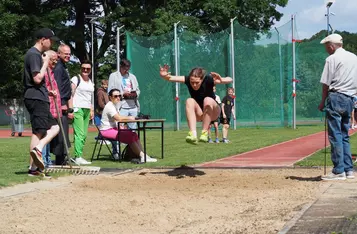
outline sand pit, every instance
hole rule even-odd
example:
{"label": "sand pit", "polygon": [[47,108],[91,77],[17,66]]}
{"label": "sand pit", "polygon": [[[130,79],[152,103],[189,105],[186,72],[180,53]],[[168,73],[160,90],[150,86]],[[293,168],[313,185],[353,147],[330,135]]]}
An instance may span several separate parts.
{"label": "sand pit", "polygon": [[71,177],[57,179],[61,181],[70,181],[65,185],[55,188],[44,189],[39,191],[0,199],[0,211],[2,215],[0,221],[1,233],[36,233],[40,232],[51,233],[164,233],[276,233],[305,205],[315,200],[327,183],[314,180],[324,172],[318,169],[243,170],[215,170],[211,169],[203,170],[176,171],[170,170],[144,170],[115,176],[109,175]]}

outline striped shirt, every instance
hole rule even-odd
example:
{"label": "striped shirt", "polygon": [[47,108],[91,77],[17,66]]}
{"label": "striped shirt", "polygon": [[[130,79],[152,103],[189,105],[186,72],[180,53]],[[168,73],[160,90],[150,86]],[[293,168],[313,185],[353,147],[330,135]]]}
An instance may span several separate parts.
{"label": "striped shirt", "polygon": [[[51,85],[50,80],[46,72],[45,75],[45,79],[46,87],[48,91],[52,90],[56,91],[57,95],[56,99],[57,101],[57,105],[60,109],[61,105],[61,99],[60,94],[57,83],[54,77],[54,74],[52,70],[50,70],[51,81],[52,83],[52,88]],[[50,107],[50,111],[53,117],[56,118],[58,117],[55,105],[55,100],[53,96],[49,94]],[[60,111],[60,116],[61,118],[62,114]]]}

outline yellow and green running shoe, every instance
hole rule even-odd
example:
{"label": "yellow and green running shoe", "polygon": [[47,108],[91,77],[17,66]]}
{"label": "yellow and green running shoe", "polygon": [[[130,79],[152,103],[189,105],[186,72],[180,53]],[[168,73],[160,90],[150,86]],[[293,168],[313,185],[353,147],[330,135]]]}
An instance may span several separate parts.
{"label": "yellow and green running shoe", "polygon": [[204,142],[207,143],[209,139],[208,138],[208,131],[203,130],[199,139],[200,142]]}
{"label": "yellow and green running shoe", "polygon": [[197,145],[198,143],[197,137],[194,136],[191,131],[187,134],[189,135],[186,137],[186,142],[188,143]]}

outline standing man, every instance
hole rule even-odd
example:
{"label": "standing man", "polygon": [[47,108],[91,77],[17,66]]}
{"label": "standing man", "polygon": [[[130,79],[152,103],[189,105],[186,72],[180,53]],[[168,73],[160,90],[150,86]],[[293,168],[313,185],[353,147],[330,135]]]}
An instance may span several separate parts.
{"label": "standing man", "polygon": [[[131,66],[131,62],[123,58],[120,62],[120,67],[119,71],[114,72],[110,74],[109,78],[108,89],[108,93],[110,90],[115,88],[119,90],[122,96],[122,100],[120,104],[121,106],[119,110],[121,116],[132,116],[137,117],[138,113],[138,100],[140,93],[140,91],[136,76],[129,72]],[[131,129],[136,129],[136,123],[129,123],[128,126]]]}
{"label": "standing man", "polygon": [[[62,113],[61,120],[68,147],[70,147],[69,134],[69,127],[68,118],[73,119],[73,107],[69,105],[69,100],[71,97],[71,85],[69,73],[66,64],[70,61],[71,51],[70,47],[65,44],[61,44],[58,48],[58,54],[59,60],[54,69],[54,75],[59,89],[61,100],[61,109]],[[55,164],[58,165],[63,165],[66,155],[63,137],[62,138],[62,134],[58,134],[54,141],[56,146],[54,150],[54,154],[56,155],[56,159]]]}
{"label": "standing man", "polygon": [[332,173],[322,177],[323,180],[345,180],[346,178],[353,179],[354,177],[353,166],[349,141],[350,116],[353,106],[353,96],[357,89],[357,56],[352,53],[347,51],[342,48],[343,42],[342,37],[338,34],[331,34],[322,40],[320,44],[324,44],[326,50],[330,56],[326,60],[324,68],[320,82],[322,83],[322,97],[321,102],[318,108],[321,112],[324,108],[326,99],[326,115],[327,119],[329,140],[331,145],[331,159],[334,165]]}
{"label": "standing man", "polygon": [[39,176],[43,174],[41,172],[44,168],[44,163],[42,159],[42,151],[45,145],[46,145],[59,133],[59,127],[52,115],[50,111],[48,91],[45,85],[45,74],[49,63],[50,57],[43,52],[50,49],[53,40],[58,40],[53,31],[47,28],[39,29],[35,34],[36,42],[34,46],[28,50],[25,56],[24,61],[23,83],[24,85],[24,103],[30,115],[30,119],[32,128],[32,134],[30,146],[30,167],[28,173],[29,176]]}

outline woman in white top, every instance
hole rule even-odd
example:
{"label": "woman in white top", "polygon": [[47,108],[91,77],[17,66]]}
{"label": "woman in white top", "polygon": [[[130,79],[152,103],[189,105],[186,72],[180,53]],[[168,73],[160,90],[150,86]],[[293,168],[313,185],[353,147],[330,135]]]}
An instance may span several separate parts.
{"label": "woman in white top", "polygon": [[74,115],[73,124],[72,124],[74,131],[74,150],[75,162],[78,164],[86,165],[91,163],[82,158],[83,154],[83,148],[86,140],[88,129],[89,121],[93,118],[94,114],[94,110],[91,101],[94,94],[94,85],[91,80],[89,76],[91,74],[91,70],[92,66],[90,61],[83,61],[81,64],[81,73],[71,79],[72,93]]}
{"label": "woman in white top", "polygon": [[[118,130],[116,121],[136,120],[134,116],[121,116],[117,110],[116,106],[120,101],[121,96],[119,90],[114,88],[110,90],[109,95],[109,102],[105,106],[102,113],[101,125],[99,128],[101,132],[102,136],[108,139],[117,140],[121,142],[129,145],[134,154],[140,156],[140,162],[144,162],[144,154],[141,143],[136,133],[130,130],[121,130],[118,135]],[[146,162],[155,162],[158,160],[147,155],[146,156]]]}

